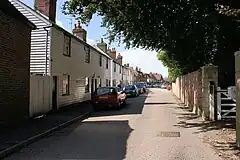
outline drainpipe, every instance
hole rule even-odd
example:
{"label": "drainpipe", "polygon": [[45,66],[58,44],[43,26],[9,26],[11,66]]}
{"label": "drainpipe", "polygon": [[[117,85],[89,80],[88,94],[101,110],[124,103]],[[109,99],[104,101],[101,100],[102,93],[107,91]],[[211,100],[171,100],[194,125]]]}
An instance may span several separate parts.
{"label": "drainpipe", "polygon": [[51,27],[53,26],[46,26],[48,27],[43,27],[44,29],[47,33],[46,40],[46,44],[45,57],[46,61],[45,62],[45,75],[47,75],[48,67],[47,69],[48,57],[48,42],[49,38],[48,40],[49,33],[50,32],[46,29]]}

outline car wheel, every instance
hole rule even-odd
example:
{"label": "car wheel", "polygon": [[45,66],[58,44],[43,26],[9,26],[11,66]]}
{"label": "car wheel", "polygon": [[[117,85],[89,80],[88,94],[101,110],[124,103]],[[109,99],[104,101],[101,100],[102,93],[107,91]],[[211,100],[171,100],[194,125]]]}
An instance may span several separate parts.
{"label": "car wheel", "polygon": [[123,103],[124,107],[127,103],[126,100],[124,100]]}
{"label": "car wheel", "polygon": [[116,109],[120,109],[121,107],[121,102],[119,100],[116,105]]}
{"label": "car wheel", "polygon": [[93,105],[94,112],[95,111],[99,111],[100,109],[97,105]]}

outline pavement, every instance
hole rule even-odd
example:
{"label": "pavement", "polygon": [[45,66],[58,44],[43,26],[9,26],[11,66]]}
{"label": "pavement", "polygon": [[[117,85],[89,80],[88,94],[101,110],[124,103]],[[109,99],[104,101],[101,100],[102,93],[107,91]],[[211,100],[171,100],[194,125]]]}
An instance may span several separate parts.
{"label": "pavement", "polygon": [[77,122],[67,127],[53,133],[49,136],[29,145],[17,152],[4,159],[9,160],[17,160],[21,159],[26,160],[53,160],[57,159],[68,160],[78,159],[83,160],[166,160],[221,160],[221,159],[209,144],[203,142],[202,138],[195,134],[199,129],[196,127],[186,128],[181,126],[182,121],[181,116],[186,114],[175,98],[170,91],[154,88],[156,89],[150,89],[148,95],[144,95],[134,98],[129,98],[127,102],[127,106],[120,110],[107,110],[95,113],[81,122]]}
{"label": "pavement", "polygon": [[21,124],[22,125],[1,128],[0,137],[0,159],[20,149],[25,146],[38,140],[48,135],[57,130],[65,127],[77,121],[80,121],[89,116],[92,111],[92,106],[88,103],[82,103],[77,105],[65,107],[60,109],[59,111],[42,116],[40,116],[34,119],[31,119]]}

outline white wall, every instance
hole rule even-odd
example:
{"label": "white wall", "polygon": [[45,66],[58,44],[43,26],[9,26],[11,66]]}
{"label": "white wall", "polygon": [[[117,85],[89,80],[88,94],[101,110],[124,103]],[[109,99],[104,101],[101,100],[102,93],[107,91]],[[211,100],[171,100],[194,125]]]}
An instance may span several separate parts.
{"label": "white wall", "polygon": [[[121,74],[120,71],[120,66],[122,69],[122,66],[117,63],[113,61],[112,62],[112,80],[116,80],[116,85],[120,84],[121,80],[122,82],[123,76],[122,78],[123,74],[122,76],[123,73],[123,71],[121,68]],[[116,72],[114,72],[114,63],[116,63]]]}
{"label": "white wall", "polygon": [[[52,27],[51,56],[52,60],[51,67],[52,76],[58,76],[58,94],[57,101],[59,107],[72,104],[73,103],[81,102],[90,99],[90,92],[85,94],[85,78],[90,76],[90,84],[91,82],[91,78],[95,72],[95,78],[99,80],[98,75],[102,80],[102,86],[106,85],[106,79],[111,79],[111,75],[110,62],[109,63],[109,67],[110,68],[106,69],[106,57],[102,56],[103,61],[102,63],[102,67],[100,67],[99,62],[99,54],[94,48],[90,48],[90,63],[85,63],[85,53],[84,46],[88,46],[82,42],[81,42],[75,38],[71,38],[71,55],[70,57],[63,55],[63,47],[58,46],[64,46],[64,33],[60,30]],[[70,91],[69,95],[62,95],[62,86],[63,82],[64,74],[70,75]],[[88,85],[91,86],[91,84]],[[90,90],[91,92],[91,87]]]}

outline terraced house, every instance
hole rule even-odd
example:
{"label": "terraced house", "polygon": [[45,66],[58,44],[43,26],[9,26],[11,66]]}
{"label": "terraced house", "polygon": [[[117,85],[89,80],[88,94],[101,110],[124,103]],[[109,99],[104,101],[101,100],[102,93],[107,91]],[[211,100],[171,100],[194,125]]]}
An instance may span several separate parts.
{"label": "terraced house", "polygon": [[55,23],[56,13],[56,0],[35,0],[35,9],[30,8],[30,7],[18,0],[10,0],[14,6],[34,24],[37,26],[37,30],[32,31],[31,40],[30,72],[31,73],[30,98],[30,116],[35,116],[49,111],[53,109],[56,110],[61,107],[89,100],[91,95],[95,88],[102,86],[117,85],[121,83],[123,79],[122,70],[122,57],[120,54],[116,58],[116,49],[109,50],[103,40],[99,44],[92,46],[87,43],[87,31],[81,27],[81,23],[75,24],[75,27],[71,33],[62,28]]}

